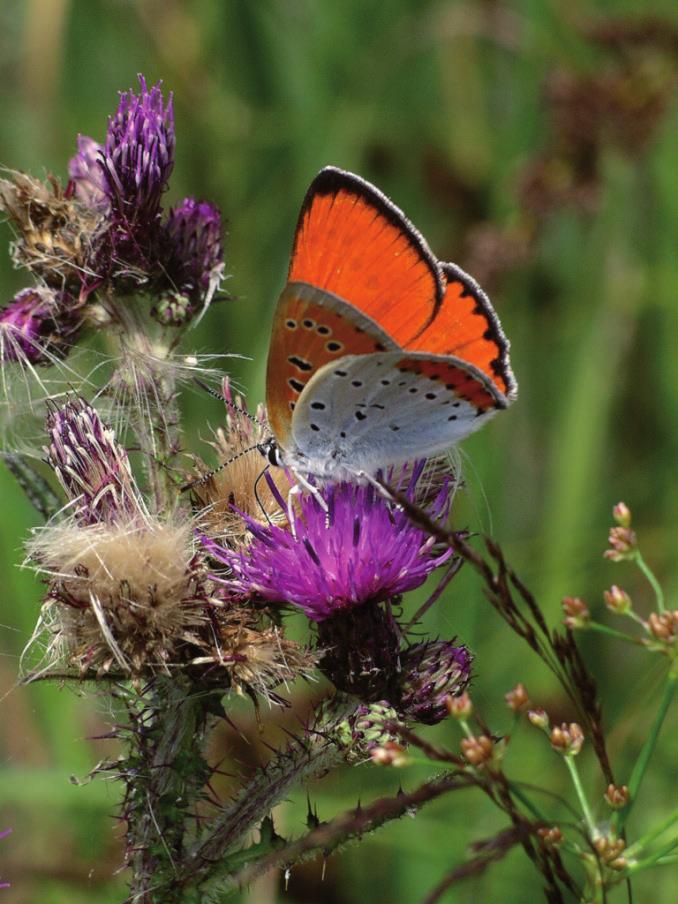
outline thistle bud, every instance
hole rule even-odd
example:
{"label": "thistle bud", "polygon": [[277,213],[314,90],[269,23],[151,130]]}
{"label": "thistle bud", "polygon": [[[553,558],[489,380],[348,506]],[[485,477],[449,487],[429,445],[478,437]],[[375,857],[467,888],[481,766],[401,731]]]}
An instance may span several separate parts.
{"label": "thistle bud", "polygon": [[514,688],[505,695],[505,699],[508,707],[515,713],[521,713],[528,709],[531,703],[526,688],[522,683],[518,683]]}
{"label": "thistle bud", "polygon": [[222,228],[220,212],[214,205],[187,198],[170,211],[165,230],[169,256],[165,266],[166,275],[178,292],[190,299],[195,309],[208,305],[224,278],[224,266],[222,242]]}
{"label": "thistle bud", "polygon": [[550,738],[551,745],[555,751],[566,756],[576,756],[580,751],[584,740],[584,736],[581,727],[576,723],[562,723],[561,726],[556,726],[551,729]]}
{"label": "thistle bud", "polygon": [[632,608],[632,603],[628,593],[616,585],[612,585],[609,590],[604,591],[603,595],[606,606],[612,612],[618,615],[626,615]]}
{"label": "thistle bud", "polygon": [[452,642],[434,641],[414,645],[401,654],[400,708],[408,719],[425,724],[436,724],[448,715],[447,697],[455,698],[466,686],[470,677],[471,656],[465,646],[455,646]]}
{"label": "thistle bud", "polygon": [[622,500],[613,507],[613,516],[614,520],[619,527],[630,528],[632,516],[629,508]]}
{"label": "thistle bud", "polygon": [[473,707],[471,699],[467,692],[465,691],[457,696],[447,696],[445,701],[447,709],[450,715],[459,720],[464,721],[469,719],[473,712]]}
{"label": "thistle bud", "polygon": [[79,135],[77,141],[77,153],[69,162],[69,175],[75,190],[75,195],[85,206],[104,211],[108,208],[109,203],[106,193],[106,186],[102,163],[103,147],[93,139],[87,136]]}
{"label": "thistle bud", "polygon": [[359,705],[356,710],[338,724],[335,731],[335,735],[340,744],[345,748],[347,759],[352,762],[361,760],[376,748],[383,749],[391,742],[396,743],[399,736],[387,725],[398,722],[398,714],[388,701],[383,700],[375,703]]}
{"label": "thistle bud", "polygon": [[46,421],[50,444],[46,449],[47,459],[69,498],[74,502],[78,520],[81,524],[114,523],[134,518],[142,513],[143,507],[132,476],[128,457],[124,448],[117,443],[114,432],[104,424],[95,410],[82,399],[76,398],[50,412]]}
{"label": "thistle bud", "polygon": [[548,715],[543,708],[537,708],[532,710],[528,711],[528,719],[534,726],[544,730],[548,730],[550,723]]}
{"label": "thistle bud", "polygon": [[572,630],[577,629],[584,628],[590,620],[590,611],[586,603],[578,597],[565,597],[561,605],[566,616],[563,623]]}
{"label": "thistle bud", "polygon": [[492,757],[494,747],[492,739],[486,735],[482,735],[477,737],[464,738],[461,742],[461,749],[464,756],[469,763],[474,766],[481,766],[488,762]]}
{"label": "thistle bud", "polygon": [[611,808],[616,810],[621,809],[629,803],[630,797],[627,785],[617,786],[613,784],[609,784],[604,796],[606,801]]}

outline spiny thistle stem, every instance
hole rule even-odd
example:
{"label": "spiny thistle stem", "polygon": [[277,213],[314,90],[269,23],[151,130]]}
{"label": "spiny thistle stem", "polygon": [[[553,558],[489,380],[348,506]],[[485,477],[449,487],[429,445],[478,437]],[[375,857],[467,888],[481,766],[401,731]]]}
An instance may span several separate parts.
{"label": "spiny thistle stem", "polygon": [[[337,716],[334,712],[331,719],[332,726],[329,731],[322,731],[320,726],[303,741],[293,742],[286,751],[281,751],[265,769],[259,771],[251,781],[242,788],[230,804],[224,808],[220,816],[210,824],[207,837],[194,845],[185,858],[185,867],[190,885],[208,876],[212,878],[224,872],[224,865],[220,864],[226,854],[242,841],[250,831],[268,815],[276,804],[283,800],[294,786],[328,770],[342,759],[344,752],[332,730],[337,725]],[[355,707],[346,706],[346,712]]]}
{"label": "spiny thistle stem", "polygon": [[629,802],[627,806],[613,815],[613,824],[616,829],[622,829],[636,801],[641,784],[652,756],[664,721],[678,686],[678,675],[669,673],[668,677],[656,716],[649,733],[633,769],[628,783],[629,793]]}
{"label": "spiny thistle stem", "polygon": [[[137,703],[132,703],[131,754],[122,764],[123,776],[127,786],[123,810],[127,823],[128,860],[132,875],[130,900],[144,904],[159,900],[166,904],[181,901],[181,894],[176,883],[178,867],[184,852],[187,813],[192,809],[209,775],[209,770],[200,753],[206,718],[204,696],[193,695],[187,683],[176,679],[158,678]],[[160,898],[155,896],[155,889],[162,889]]]}

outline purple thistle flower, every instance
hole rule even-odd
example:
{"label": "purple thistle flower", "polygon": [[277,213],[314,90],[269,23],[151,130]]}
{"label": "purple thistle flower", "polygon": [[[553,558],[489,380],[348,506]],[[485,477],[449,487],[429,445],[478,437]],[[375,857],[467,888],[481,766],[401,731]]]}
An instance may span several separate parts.
{"label": "purple thistle flower", "polygon": [[67,308],[65,295],[43,287],[21,290],[8,305],[0,309],[0,362],[27,362],[31,364],[42,364],[51,362],[56,357],[65,357],[69,348],[68,338],[72,337],[79,324],[78,319]]}
{"label": "purple thistle flower", "polygon": [[68,169],[70,178],[74,186],[75,196],[86,206],[103,211],[107,210],[109,206],[106,181],[103,168],[103,146],[90,137],[79,134],[77,141],[78,153],[70,159]]}
{"label": "purple thistle flower", "polygon": [[76,398],[51,411],[47,418],[47,428],[51,444],[46,448],[47,460],[55,472],[69,499],[76,502],[75,511],[79,522],[84,525],[106,522],[112,524],[140,515],[143,510],[131,473],[128,457],[125,449],[116,442],[114,432],[102,422],[97,412],[82,399]]}
{"label": "purple thistle flower", "polygon": [[154,241],[153,231],[157,226],[161,210],[160,203],[173,168],[175,140],[172,94],[165,105],[160,83],[148,90],[144,77],[139,75],[141,90],[138,96],[133,91],[121,92],[118,111],[109,121],[102,162],[105,191],[110,202],[111,211],[113,251],[125,261],[146,268],[149,260],[149,247]]}
{"label": "purple thistle flower", "polygon": [[449,714],[446,704],[447,697],[456,696],[464,690],[469,681],[472,656],[465,646],[455,646],[454,641],[431,641],[414,645],[405,650],[400,656],[401,674],[399,687],[400,697],[399,708],[408,719],[425,724],[437,724]]}
{"label": "purple thistle flower", "polygon": [[166,273],[176,291],[188,297],[194,305],[208,306],[223,279],[224,271],[221,216],[217,207],[209,203],[197,201],[189,196],[170,211],[165,230],[169,246],[169,258],[166,264]]}
{"label": "purple thistle flower", "polygon": [[[440,551],[431,537],[371,486],[339,483],[318,490],[329,508],[327,514],[313,494],[302,495],[295,536],[291,530],[273,526],[263,526],[244,515],[253,540],[245,548],[235,551],[224,548],[212,539],[202,538],[210,555],[230,570],[230,575],[219,579],[230,596],[237,598],[257,597],[272,602],[285,602],[300,607],[312,621],[321,622],[343,611],[367,603],[384,601],[420,586],[434,569],[446,562],[452,554],[451,550]],[[452,482],[446,479],[427,510],[431,517],[442,520],[448,515]],[[412,500],[424,468],[424,461],[413,467],[405,493]]]}

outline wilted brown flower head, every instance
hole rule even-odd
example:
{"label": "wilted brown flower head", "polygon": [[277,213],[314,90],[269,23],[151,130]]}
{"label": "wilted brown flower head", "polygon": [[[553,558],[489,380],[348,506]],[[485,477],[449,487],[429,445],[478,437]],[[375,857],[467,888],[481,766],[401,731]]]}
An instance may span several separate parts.
{"label": "wilted brown flower head", "polygon": [[76,296],[95,284],[97,277],[93,263],[93,251],[104,223],[100,212],[83,204],[75,197],[68,194],[56,179],[51,178],[45,183],[19,172],[11,171],[6,179],[0,179],[0,209],[6,213],[17,234],[12,247],[13,260],[17,266],[32,270],[44,284],[59,289],[70,288]]}
{"label": "wilted brown flower head", "polygon": [[555,848],[559,848],[564,839],[562,831],[556,826],[544,826],[537,829],[537,834],[545,846]]}
{"label": "wilted brown flower head", "polygon": [[[287,513],[283,511],[268,481],[260,478],[267,465],[256,447],[271,436],[263,405],[259,407],[254,416],[250,416],[243,400],[232,393],[229,380],[225,379],[222,387],[223,395],[227,401],[226,428],[218,428],[212,446],[217,452],[219,468],[213,473],[203,462],[198,464],[198,480],[192,488],[197,501],[202,510],[201,519],[205,533],[212,537],[238,544],[245,542],[248,536],[247,527],[240,512],[264,524],[271,523],[281,525],[287,522]],[[282,469],[276,468],[271,476],[282,498],[286,500],[291,484]],[[232,409],[230,402],[238,407]]]}
{"label": "wilted brown flower head", "polygon": [[627,861],[622,855],[626,845],[624,839],[611,836],[602,836],[595,839],[593,843],[596,851],[601,860],[608,866],[616,870],[624,869],[627,865]]}
{"label": "wilted brown flower head", "polygon": [[459,720],[465,720],[469,719],[473,712],[473,706],[469,693],[465,691],[457,696],[448,696],[446,700],[447,709],[451,716]]}

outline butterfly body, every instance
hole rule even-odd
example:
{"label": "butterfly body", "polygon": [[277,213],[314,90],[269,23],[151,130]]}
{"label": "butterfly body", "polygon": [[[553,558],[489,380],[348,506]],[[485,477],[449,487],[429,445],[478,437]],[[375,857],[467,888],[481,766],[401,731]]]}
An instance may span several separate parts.
{"label": "butterfly body", "polygon": [[516,386],[508,360],[508,344],[490,302],[471,277],[453,265],[438,263],[419,233],[389,200],[363,179],[333,168],[326,168],[312,182],[300,216],[287,286],[279,299],[273,327],[267,374],[267,405],[275,442],[267,450],[270,460],[321,480],[349,479],[415,458],[438,455],[478,428],[516,396]]}

